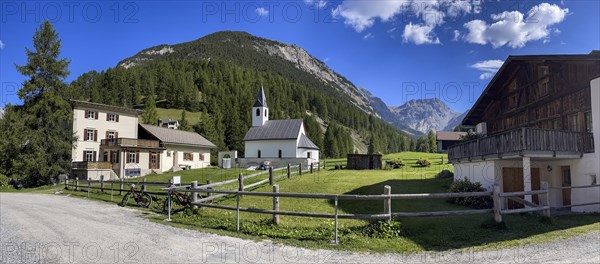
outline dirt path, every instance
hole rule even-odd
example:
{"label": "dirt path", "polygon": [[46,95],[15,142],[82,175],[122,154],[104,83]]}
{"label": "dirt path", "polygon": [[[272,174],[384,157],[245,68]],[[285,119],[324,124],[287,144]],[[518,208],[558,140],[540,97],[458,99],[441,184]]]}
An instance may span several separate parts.
{"label": "dirt path", "polygon": [[157,263],[376,263],[515,263],[600,263],[600,231],[575,238],[546,244],[494,251],[468,251],[464,253],[450,252],[437,252],[407,255],[393,254],[377,254],[340,252],[328,250],[310,250],[264,242],[258,242],[179,229],[151,222],[141,217],[141,212],[112,205],[88,200],[55,195],[8,193],[0,193],[0,263]]}

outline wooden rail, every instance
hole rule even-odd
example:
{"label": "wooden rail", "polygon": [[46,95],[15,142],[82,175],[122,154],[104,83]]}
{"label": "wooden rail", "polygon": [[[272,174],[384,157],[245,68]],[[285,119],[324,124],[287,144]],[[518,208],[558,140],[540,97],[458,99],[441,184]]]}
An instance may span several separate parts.
{"label": "wooden rail", "polygon": [[496,155],[519,153],[524,151],[539,152],[556,152],[579,153],[590,153],[594,151],[594,141],[592,133],[544,129],[526,127],[524,128],[519,128],[454,145],[448,148],[448,159],[451,161]]}

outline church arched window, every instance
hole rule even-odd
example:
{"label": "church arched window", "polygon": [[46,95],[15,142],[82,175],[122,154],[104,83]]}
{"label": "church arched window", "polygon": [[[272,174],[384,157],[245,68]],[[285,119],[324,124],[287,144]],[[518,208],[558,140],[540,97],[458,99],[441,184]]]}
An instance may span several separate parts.
{"label": "church arched window", "polygon": [[261,150],[258,150],[257,157],[260,158],[261,158]]}
{"label": "church arched window", "polygon": [[260,110],[258,107],[256,110],[256,116],[260,116]]}
{"label": "church arched window", "polygon": [[282,158],[282,151],[281,148],[278,152],[278,158]]}

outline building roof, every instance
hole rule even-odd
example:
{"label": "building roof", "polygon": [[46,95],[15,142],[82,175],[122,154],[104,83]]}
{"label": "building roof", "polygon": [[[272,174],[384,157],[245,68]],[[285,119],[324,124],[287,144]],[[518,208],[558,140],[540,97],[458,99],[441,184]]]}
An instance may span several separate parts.
{"label": "building roof", "polygon": [[104,104],[92,102],[69,99],[70,103],[74,106],[79,106],[92,108],[97,109],[101,109],[119,113],[127,113],[135,115],[139,115],[139,114],[143,113],[143,110],[140,110],[123,107]]}
{"label": "building roof", "polygon": [[463,137],[467,135],[467,133],[465,132],[455,132],[441,131],[437,131],[436,134],[436,140],[451,141],[457,141],[461,140],[461,137]]}
{"label": "building roof", "polygon": [[300,148],[309,149],[319,149],[319,147],[314,144],[306,135],[302,134],[301,134],[298,147]]}
{"label": "building roof", "polygon": [[261,85],[260,91],[258,93],[255,100],[253,107],[268,107],[267,104],[263,86]]}
{"label": "building roof", "polygon": [[265,122],[263,126],[259,126],[251,127],[244,137],[244,141],[267,140],[297,139],[301,127],[303,122],[302,119],[289,119],[287,120],[269,120]]}
{"label": "building roof", "polygon": [[213,148],[217,148],[214,144],[199,134],[192,132],[187,131],[170,129],[152,125],[144,124],[138,124],[141,128],[159,140],[166,144],[183,145],[195,146]]}
{"label": "building roof", "polygon": [[587,54],[554,55],[535,55],[513,56],[508,57],[500,68],[496,73],[474,105],[469,111],[462,121],[462,125],[476,125],[482,117],[484,111],[488,104],[492,102],[494,91],[501,87],[497,87],[510,78],[512,72],[518,67],[520,63],[528,61],[585,61],[596,62],[600,61],[600,51],[594,50]]}

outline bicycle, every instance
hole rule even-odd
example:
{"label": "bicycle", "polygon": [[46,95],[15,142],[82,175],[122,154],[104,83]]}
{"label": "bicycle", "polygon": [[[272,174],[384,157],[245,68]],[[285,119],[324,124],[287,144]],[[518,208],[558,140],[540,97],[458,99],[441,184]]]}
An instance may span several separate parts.
{"label": "bicycle", "polygon": [[138,206],[143,208],[147,208],[151,205],[152,201],[152,199],[151,195],[142,191],[137,191],[135,187],[135,184],[131,184],[131,189],[126,193],[121,202],[119,205],[123,207],[127,206],[131,197],[133,197],[135,202]]}
{"label": "bicycle", "polygon": [[[172,212],[176,212],[184,210],[187,207],[191,206],[191,200],[189,196],[189,195],[182,193],[178,192],[175,188],[171,192],[171,208]],[[163,208],[163,213],[167,215],[169,208],[169,198],[167,197],[168,198],[164,201]],[[175,185],[172,185],[168,187],[171,188],[175,187]]]}

